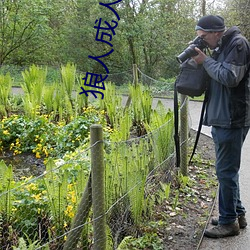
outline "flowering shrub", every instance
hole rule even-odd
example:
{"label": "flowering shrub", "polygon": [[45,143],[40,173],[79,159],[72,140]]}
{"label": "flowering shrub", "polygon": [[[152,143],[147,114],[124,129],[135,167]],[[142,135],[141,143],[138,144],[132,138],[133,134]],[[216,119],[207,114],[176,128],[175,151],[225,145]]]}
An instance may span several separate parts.
{"label": "flowering shrub", "polygon": [[89,134],[90,126],[95,123],[103,123],[104,119],[104,114],[101,112],[98,113],[95,109],[91,108],[84,109],[83,114],[67,123],[63,121],[56,123],[51,121],[48,115],[37,116],[36,118],[32,119],[25,116],[21,116],[13,115],[7,118],[3,118],[0,122],[0,151],[2,152],[11,150],[15,156],[16,155],[25,152],[33,152],[37,158],[53,156],[62,156],[65,152],[74,150],[89,139]]}

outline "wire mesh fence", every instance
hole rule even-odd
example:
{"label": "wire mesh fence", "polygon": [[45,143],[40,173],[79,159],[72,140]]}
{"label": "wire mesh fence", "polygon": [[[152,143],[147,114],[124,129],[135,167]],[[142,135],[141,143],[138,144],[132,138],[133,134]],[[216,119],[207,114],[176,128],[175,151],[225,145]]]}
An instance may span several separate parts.
{"label": "wire mesh fence", "polygon": [[[139,233],[138,228],[142,221],[146,221],[153,217],[155,202],[162,197],[161,183],[170,183],[175,169],[175,159],[173,135],[174,131],[173,120],[173,113],[169,112],[164,118],[165,122],[161,125],[155,124],[146,129],[150,132],[138,137],[133,138],[133,129],[129,140],[119,141],[105,138],[96,142],[103,145],[104,163],[104,184],[98,181],[93,183],[93,160],[95,165],[102,160],[102,153],[98,152],[91,158],[93,145],[73,153],[79,155],[78,160],[68,158],[61,160],[48,159],[44,166],[43,173],[37,176],[23,177],[16,177],[12,167],[1,161],[0,166],[0,212],[0,249],[117,249],[129,237],[136,237]],[[105,194],[105,210],[98,215],[94,216],[94,209],[102,206],[102,191],[95,191],[98,186]],[[185,106],[185,102],[182,103],[181,109]]]}

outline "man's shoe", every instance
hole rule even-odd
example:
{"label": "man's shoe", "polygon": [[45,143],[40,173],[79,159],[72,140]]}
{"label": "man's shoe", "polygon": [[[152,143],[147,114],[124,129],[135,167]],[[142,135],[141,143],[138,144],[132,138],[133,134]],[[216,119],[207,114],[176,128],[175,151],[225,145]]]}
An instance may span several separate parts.
{"label": "man's shoe", "polygon": [[206,230],[205,229],[204,235],[210,238],[221,238],[230,236],[234,236],[239,235],[240,231],[238,222],[235,222],[231,224],[222,225],[224,224],[218,224],[218,225]]}
{"label": "man's shoe", "polygon": [[[238,216],[238,221],[240,229],[244,229],[247,225],[247,223],[246,219],[245,214],[241,214],[243,215]],[[216,218],[212,218],[211,220],[211,224],[216,226],[217,224],[218,226],[218,219]]]}

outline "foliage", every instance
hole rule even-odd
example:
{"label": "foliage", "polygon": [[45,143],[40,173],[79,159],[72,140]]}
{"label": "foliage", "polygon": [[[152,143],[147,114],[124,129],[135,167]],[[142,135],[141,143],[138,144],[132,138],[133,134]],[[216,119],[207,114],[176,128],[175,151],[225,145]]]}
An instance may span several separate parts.
{"label": "foliage", "polygon": [[174,125],[173,112],[170,111],[166,113],[163,104],[159,101],[155,110],[153,112],[152,110],[151,119],[151,123],[146,123],[145,126],[148,133],[152,132],[151,136],[154,152],[155,158],[159,163],[163,161],[170,155],[173,150],[174,145],[173,138],[172,139]]}
{"label": "foliage", "polygon": [[[121,96],[117,95],[115,85],[110,82],[109,82],[104,85],[106,85],[105,96],[104,94],[104,99],[100,99],[100,109],[105,111],[107,116],[107,121],[109,124],[111,128],[117,127],[122,124],[121,123],[120,120],[122,119],[123,115],[123,108],[121,104],[121,100],[122,100]],[[112,101],[112,102],[110,101],[111,99]]]}
{"label": "foliage", "polygon": [[[49,239],[50,235],[54,237],[59,236],[69,229],[72,219],[74,216],[77,206],[87,182],[89,174],[89,162],[88,157],[82,158],[83,152],[81,150],[81,161],[72,163],[70,158],[66,157],[63,163],[55,162],[50,158],[46,165],[46,171],[44,175],[37,179],[30,177],[24,177],[16,183],[10,178],[13,174],[11,166],[7,166],[1,161],[1,169],[4,174],[1,178],[2,184],[0,199],[0,215],[4,217],[3,225],[8,225],[13,228],[8,233],[10,240],[18,231],[20,246],[28,243],[29,247],[44,242]],[[1,245],[5,246],[4,240],[7,238],[6,231]],[[0,235],[3,235],[3,229],[0,223]],[[5,185],[5,178],[12,185]],[[62,244],[60,241],[56,244]]]}
{"label": "foliage", "polygon": [[97,113],[93,108],[90,107],[83,112],[83,115],[78,117],[67,124],[64,122],[55,123],[50,121],[51,117],[47,115],[37,116],[34,120],[25,116],[21,116],[13,115],[8,118],[3,118],[0,122],[1,126],[0,127],[0,147],[1,151],[10,150],[12,151],[14,155],[24,152],[33,152],[37,158],[52,156],[59,156],[68,151],[72,151],[82,143],[88,140],[90,126],[94,123],[102,122],[102,115]]}
{"label": "foliage", "polygon": [[[6,1],[1,2],[1,9],[4,10],[0,25],[2,37],[1,41],[0,64],[30,65],[34,63],[42,65],[48,64],[53,65],[59,65],[71,62],[78,66],[81,71],[85,72],[104,73],[102,65],[94,60],[90,60],[87,56],[102,56],[112,48],[104,42],[97,39],[97,30],[95,22],[101,18],[107,22],[118,21],[118,25],[110,37],[102,37],[106,41],[112,43],[114,51],[109,57],[103,59],[111,74],[128,70],[133,63],[139,65],[140,69],[148,75],[157,79],[161,77],[167,78],[176,76],[178,69],[178,64],[175,58],[195,36],[194,27],[198,16],[213,13],[218,14],[222,13],[231,19],[230,14],[234,19],[234,24],[243,23],[247,15],[247,8],[240,8],[245,2],[231,3],[225,6],[236,6],[232,9],[221,8],[217,4],[212,5],[210,1],[198,1],[190,0],[186,1],[174,0],[133,1],[125,0],[112,6],[120,17],[119,22],[111,10],[100,5],[95,1],[80,0],[70,1],[19,0],[14,3]],[[113,79],[116,84],[126,83],[127,79],[114,74]],[[201,7],[201,2],[205,2],[205,13]],[[242,26],[243,30],[247,30],[247,26]]]}
{"label": "foliage", "polygon": [[7,167],[2,159],[0,162],[0,195],[1,193],[0,200],[0,214],[5,217],[5,221],[8,223],[10,222],[10,218],[13,204],[13,196],[10,192],[10,191],[13,187],[14,181],[12,166]]}
{"label": "foliage", "polygon": [[[160,143],[160,136],[168,140],[170,131],[172,131],[172,115],[159,104],[156,111],[152,111],[152,94],[139,85],[132,89],[132,105],[124,109],[121,103],[121,97],[117,96],[114,85],[110,83],[107,98],[99,102],[100,107],[95,108],[90,105],[82,110],[81,115],[77,113],[70,120],[66,118],[58,122],[53,114],[54,110],[49,114],[37,114],[33,117],[23,114],[4,117],[0,123],[0,145],[2,152],[10,150],[15,154],[26,152],[33,152],[37,158],[45,157],[46,171],[38,178],[24,178],[16,182],[14,188],[6,193],[13,195],[12,210],[6,208],[11,217],[10,224],[14,229],[8,233],[14,237],[19,229],[23,228],[22,233],[19,232],[19,237],[25,239],[15,243],[9,243],[14,246],[25,244],[32,248],[29,239],[35,244],[41,244],[53,238],[53,243],[61,247],[65,240],[61,235],[67,234],[76,211],[79,200],[87,182],[90,170],[90,159],[89,152],[85,151],[89,143],[89,130],[91,124],[98,123],[103,124],[105,136],[106,207],[110,212],[107,217],[111,237],[109,245],[118,246],[122,236],[119,230],[114,232],[116,227],[112,227],[115,215],[123,219],[114,222],[121,228],[127,225],[137,229],[150,213],[153,206],[146,206],[151,202],[149,198],[145,199],[145,189],[150,169],[157,163],[159,155],[154,155],[164,145]],[[147,127],[148,134],[138,138],[138,134],[134,130],[133,121],[137,121],[143,129]],[[145,235],[145,239],[137,240],[136,246],[147,246],[149,239]],[[39,69],[34,67],[25,75],[25,79],[35,79],[30,73]],[[169,157],[165,154],[170,152],[165,146],[161,156]],[[163,124],[165,132],[158,130]],[[72,69],[69,70],[70,79],[72,80]],[[152,139],[152,132],[159,135]],[[139,106],[135,104],[137,99],[141,101]],[[27,84],[26,88],[28,92],[31,85]],[[50,104],[55,105],[55,97]],[[49,157],[57,157],[56,161]],[[66,91],[64,86],[60,91]],[[49,89],[50,97],[53,91]],[[92,230],[90,225],[86,230]],[[73,88],[69,87],[69,93]],[[41,97],[43,92],[39,92]],[[40,229],[36,229],[38,224]]]}
{"label": "foliage", "polygon": [[[46,5],[41,1],[36,0],[31,2],[26,0],[18,0],[14,2],[8,1],[1,1],[0,7],[2,11],[1,16],[1,20],[0,31],[2,35],[1,40],[0,65],[4,62],[8,60],[17,63],[22,64],[22,62],[27,60],[25,57],[29,56],[33,53],[33,57],[35,51],[42,47],[46,44],[46,39],[42,39],[47,32],[49,28],[46,24],[46,18],[45,14],[48,9]],[[28,44],[30,46],[24,46]]]}
{"label": "foliage", "polygon": [[162,241],[156,233],[144,233],[146,234],[138,238],[134,238],[131,236],[125,237],[118,247],[117,250],[125,250],[129,249],[133,250],[142,249],[146,249],[163,250],[163,246]]}
{"label": "foliage", "polygon": [[131,103],[132,108],[133,120],[133,125],[137,127],[138,134],[139,136],[144,134],[145,133],[143,124],[146,123],[150,123],[151,114],[152,108],[152,97],[151,93],[148,89],[144,89],[144,87],[140,84],[136,85],[130,85],[129,87],[131,99],[132,105]]}
{"label": "foliage", "polygon": [[29,69],[22,72],[24,83],[20,85],[24,91],[24,99],[23,97],[24,108],[25,114],[32,118],[34,118],[39,112],[40,106],[42,101],[43,93],[45,82],[46,81],[47,69],[43,69],[38,67],[34,65],[32,65]]}
{"label": "foliage", "polygon": [[12,80],[9,73],[5,74],[7,75],[0,75],[0,117],[3,116],[7,116],[8,112],[10,108],[8,99],[10,95],[12,83]]}

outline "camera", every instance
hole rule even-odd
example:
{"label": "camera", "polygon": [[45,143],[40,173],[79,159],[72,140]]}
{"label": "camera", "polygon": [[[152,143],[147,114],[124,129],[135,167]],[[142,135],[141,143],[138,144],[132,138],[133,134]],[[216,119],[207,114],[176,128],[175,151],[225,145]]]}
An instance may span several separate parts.
{"label": "camera", "polygon": [[199,54],[195,51],[195,47],[200,48],[198,49],[202,50],[206,48],[207,48],[207,44],[201,37],[197,36],[190,44],[181,54],[176,57],[179,63],[182,63],[189,58]]}

